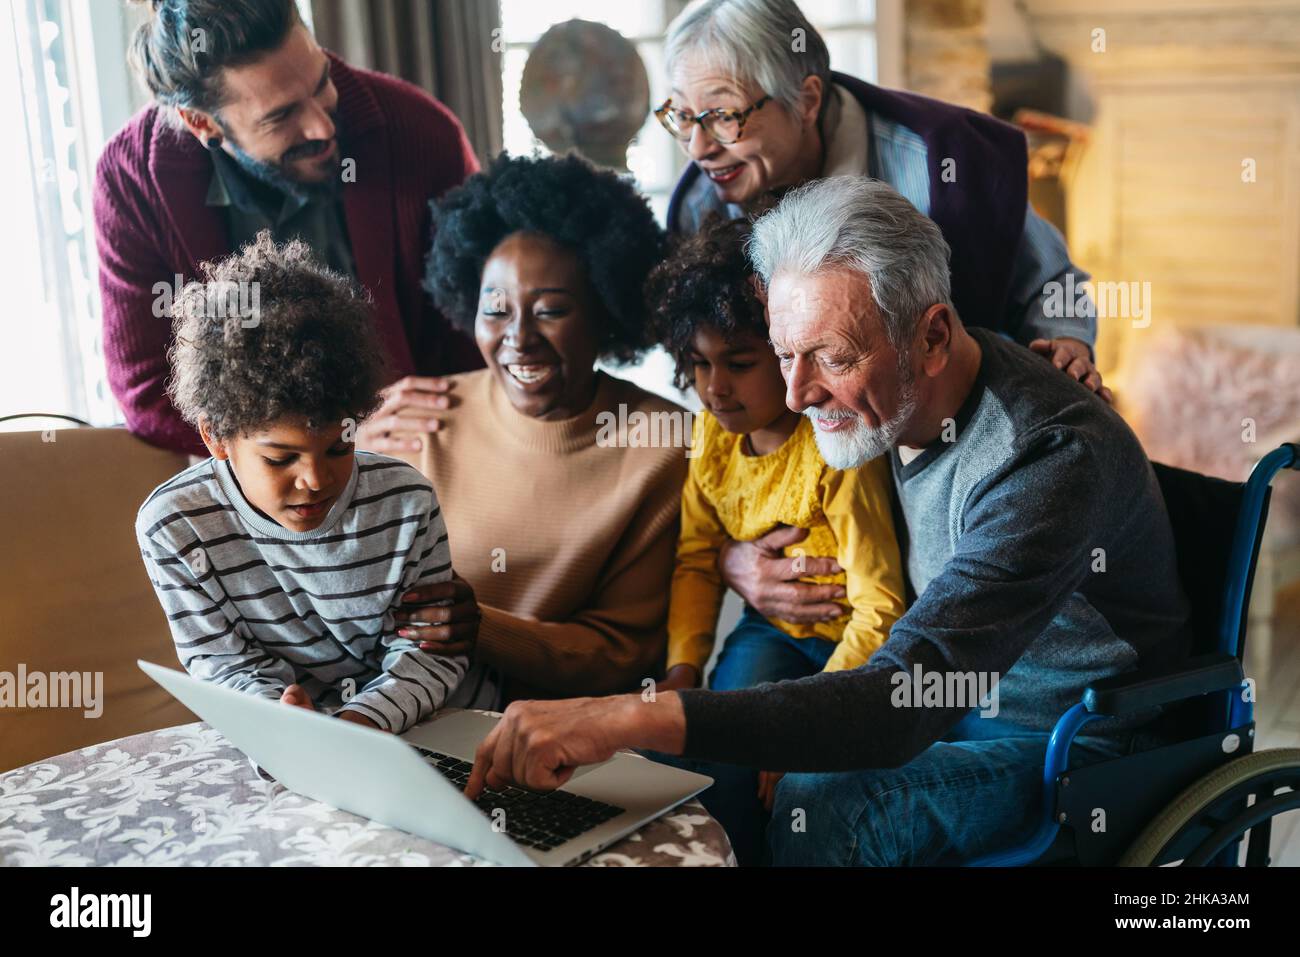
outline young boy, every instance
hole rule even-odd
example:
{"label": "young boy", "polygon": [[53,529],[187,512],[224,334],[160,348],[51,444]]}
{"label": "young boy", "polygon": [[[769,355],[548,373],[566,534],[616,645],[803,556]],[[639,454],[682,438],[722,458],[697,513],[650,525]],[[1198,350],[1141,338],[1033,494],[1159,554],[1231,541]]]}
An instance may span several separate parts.
{"label": "young boy", "polygon": [[349,281],[315,264],[301,241],[277,247],[264,231],[252,245],[206,270],[205,282],[189,283],[174,302],[171,398],[186,420],[196,426],[212,457],[184,471],[152,492],[138,514],[136,530],[145,565],[168,618],[181,664],[195,677],[293,705],[327,711],[342,719],[397,734],[426,719],[447,700],[466,672],[468,659],[421,649],[422,629],[402,628],[395,615],[410,588],[452,579],[449,544],[433,487],[415,468],[387,456],[355,451],[351,439],[359,421],[379,407],[383,369],[365,298]]}

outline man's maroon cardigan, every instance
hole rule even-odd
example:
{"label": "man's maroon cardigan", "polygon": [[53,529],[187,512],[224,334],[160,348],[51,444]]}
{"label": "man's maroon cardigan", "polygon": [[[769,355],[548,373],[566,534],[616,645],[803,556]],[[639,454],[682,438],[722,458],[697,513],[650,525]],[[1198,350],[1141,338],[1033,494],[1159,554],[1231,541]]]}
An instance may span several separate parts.
{"label": "man's maroon cardigan", "polygon": [[[198,278],[198,263],[227,257],[232,251],[222,209],[205,205],[213,170],[209,154],[193,135],[175,130],[155,105],[138,112],[108,143],[98,163],[94,199],[103,314],[103,345],[110,385],[132,433],[159,447],[205,455],[196,431],[182,420],[165,393],[171,320],[154,316],[155,284]],[[389,76],[350,67],[331,53],[331,76],[338,91],[342,157],[355,160],[355,182],[345,182],[341,193],[358,281],[371,293],[376,331],[386,353],[393,379],[409,374],[439,375],[479,368],[483,363],[471,339],[451,326],[434,309],[422,287],[423,263],[431,242],[431,202],[479,169],[461,124],[445,106],[411,84]]]}

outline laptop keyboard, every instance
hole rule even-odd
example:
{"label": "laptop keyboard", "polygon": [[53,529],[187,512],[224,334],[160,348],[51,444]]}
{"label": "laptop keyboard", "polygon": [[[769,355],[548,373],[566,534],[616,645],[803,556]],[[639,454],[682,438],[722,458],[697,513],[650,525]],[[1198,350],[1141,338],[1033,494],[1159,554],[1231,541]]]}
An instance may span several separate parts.
{"label": "laptop keyboard", "polygon": [[[542,851],[549,851],[623,813],[626,809],[561,790],[545,793],[510,787],[501,790],[485,789],[474,803],[489,817],[498,809],[504,812],[505,831],[517,844]],[[416,746],[426,761],[459,789],[463,791],[468,781],[472,764],[451,756]]]}

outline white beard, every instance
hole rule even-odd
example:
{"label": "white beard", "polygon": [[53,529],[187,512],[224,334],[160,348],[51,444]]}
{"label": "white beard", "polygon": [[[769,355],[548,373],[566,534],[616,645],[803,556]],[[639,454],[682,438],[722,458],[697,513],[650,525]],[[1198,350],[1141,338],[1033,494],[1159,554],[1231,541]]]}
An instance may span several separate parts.
{"label": "white beard", "polygon": [[[868,426],[855,414],[824,415],[812,406],[804,410],[804,414],[814,421],[814,433],[817,446],[827,465],[836,470],[846,470],[860,467],[893,447],[916,411],[917,397],[911,383],[905,383],[901,388],[899,408],[891,418],[876,428]],[[825,432],[815,427],[816,419],[852,418],[853,422],[850,427],[832,432]]]}

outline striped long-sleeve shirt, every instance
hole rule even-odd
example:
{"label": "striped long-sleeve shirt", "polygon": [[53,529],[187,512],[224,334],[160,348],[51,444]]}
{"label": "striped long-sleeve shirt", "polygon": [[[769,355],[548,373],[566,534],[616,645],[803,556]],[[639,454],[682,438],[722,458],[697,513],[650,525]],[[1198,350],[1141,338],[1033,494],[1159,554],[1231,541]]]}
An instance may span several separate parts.
{"label": "striped long-sleeve shirt", "polygon": [[145,564],[169,622],[181,664],[195,677],[277,700],[290,683],[299,683],[321,710],[353,710],[398,733],[424,720],[443,704],[467,672],[467,658],[441,656],[420,650],[417,642],[397,636],[394,612],[410,587],[447,580],[452,576],[448,538],[434,490],[427,479],[405,462],[369,452],[356,452],[351,479],[320,526],[308,532],[292,532],[259,513],[246,500],[227,461],[208,458],[158,487],[140,509],[135,529]]}

